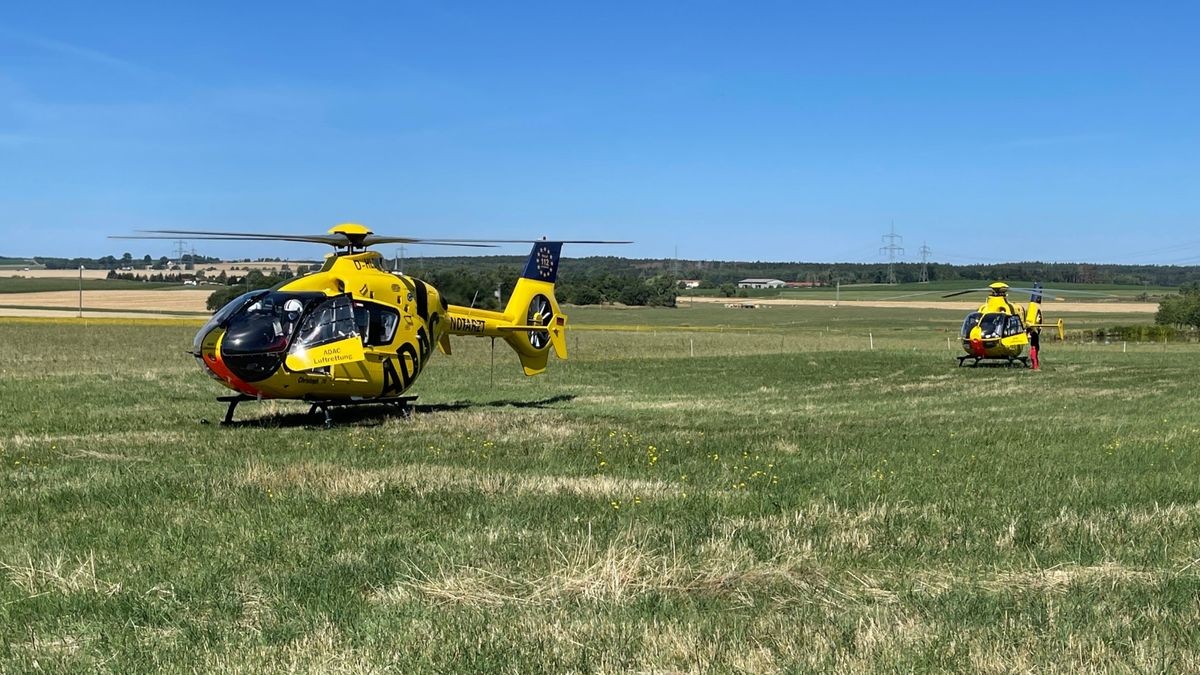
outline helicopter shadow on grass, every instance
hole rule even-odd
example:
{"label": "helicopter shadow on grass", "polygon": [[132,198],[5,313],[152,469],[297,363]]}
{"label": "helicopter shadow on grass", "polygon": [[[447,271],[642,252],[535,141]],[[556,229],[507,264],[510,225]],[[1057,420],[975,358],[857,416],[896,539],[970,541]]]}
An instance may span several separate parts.
{"label": "helicopter shadow on grass", "polygon": [[[399,407],[385,404],[364,404],[335,408],[332,415],[333,422],[330,427],[325,426],[325,415],[321,411],[277,413],[255,418],[234,421],[220,426],[230,428],[335,428],[344,426],[367,427],[381,426],[390,419],[406,419]],[[511,400],[477,401],[461,400],[445,403],[423,404],[411,404],[411,415],[451,412],[493,408],[541,409],[548,408],[556,404],[573,401],[577,396],[573,394],[562,394],[535,400]],[[201,424],[210,424],[209,420],[202,419]]]}
{"label": "helicopter shadow on grass", "polygon": [[523,409],[529,408],[536,409],[548,408],[554,404],[573,401],[577,397],[573,394],[562,394],[534,401],[500,400],[483,402],[471,401],[457,401],[446,403],[413,405],[413,414],[462,411],[483,408],[500,408],[509,407]]}

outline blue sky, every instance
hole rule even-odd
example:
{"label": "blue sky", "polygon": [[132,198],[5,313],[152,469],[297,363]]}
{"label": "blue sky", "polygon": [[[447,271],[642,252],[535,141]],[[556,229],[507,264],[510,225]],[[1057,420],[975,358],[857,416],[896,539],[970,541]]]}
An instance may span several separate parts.
{"label": "blue sky", "polygon": [[[875,261],[890,222],[903,237],[908,261],[926,241],[936,260],[961,263],[1026,260],[1200,264],[1200,39],[1200,5],[1193,3],[1034,3],[560,2],[535,3],[12,3],[0,12],[0,255],[168,254],[170,242],[109,242],[103,237],[147,227],[320,233],[336,222],[359,221],[384,234],[454,237],[634,239],[619,255],[697,259]],[[197,251],[222,256],[315,256],[323,252],[302,246],[197,242]],[[574,247],[567,255],[610,253],[595,247]],[[420,246],[410,256],[457,252]]]}

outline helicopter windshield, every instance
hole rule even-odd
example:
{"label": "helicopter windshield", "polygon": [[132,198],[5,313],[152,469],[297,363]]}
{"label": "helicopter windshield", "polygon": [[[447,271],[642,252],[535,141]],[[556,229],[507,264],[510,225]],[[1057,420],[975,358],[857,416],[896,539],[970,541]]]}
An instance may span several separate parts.
{"label": "helicopter windshield", "polygon": [[212,315],[195,336],[193,344],[193,354],[199,356],[203,340],[212,329],[222,325],[234,314],[255,299],[267,294],[269,290],[255,290],[241,295],[226,304]]}
{"label": "helicopter windshield", "polygon": [[253,354],[284,351],[307,309],[326,297],[322,293],[308,292],[287,292],[269,291],[249,298],[247,303],[237,308],[228,321],[220,349],[227,354]]}
{"label": "helicopter windshield", "polygon": [[970,336],[971,330],[978,324],[982,314],[978,312],[975,312],[968,315],[964,321],[961,332],[962,337],[966,338]]}
{"label": "helicopter windshield", "polygon": [[979,323],[982,338],[997,338],[1002,337],[1009,315],[1002,313],[984,314]]}

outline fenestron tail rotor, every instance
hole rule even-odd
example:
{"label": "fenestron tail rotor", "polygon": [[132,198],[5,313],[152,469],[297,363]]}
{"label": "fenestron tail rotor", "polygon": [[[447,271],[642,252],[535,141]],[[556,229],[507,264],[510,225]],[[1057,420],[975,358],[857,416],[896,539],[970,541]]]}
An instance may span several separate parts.
{"label": "fenestron tail rotor", "polygon": [[[550,301],[545,295],[539,294],[532,299],[528,308],[526,319],[528,326],[549,326],[553,314]],[[539,350],[548,346],[550,339],[549,331],[529,331],[528,336],[531,346]]]}

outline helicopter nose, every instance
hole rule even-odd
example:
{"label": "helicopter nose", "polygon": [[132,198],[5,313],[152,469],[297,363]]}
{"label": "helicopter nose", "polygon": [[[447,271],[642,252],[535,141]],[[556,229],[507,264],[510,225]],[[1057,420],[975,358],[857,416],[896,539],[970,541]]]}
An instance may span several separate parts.
{"label": "helicopter nose", "polygon": [[255,396],[261,394],[258,390],[236,374],[228,365],[226,356],[222,354],[221,343],[224,336],[224,330],[218,327],[212,329],[202,336],[198,336],[199,351],[194,353],[198,362],[205,371],[216,380],[229,387],[244,394]]}
{"label": "helicopter nose", "polygon": [[213,378],[226,383],[231,382],[232,375],[224,365],[220,356],[219,347],[220,341],[224,331],[218,327],[209,328],[205,327],[195,338],[195,347],[192,353],[203,370]]}

